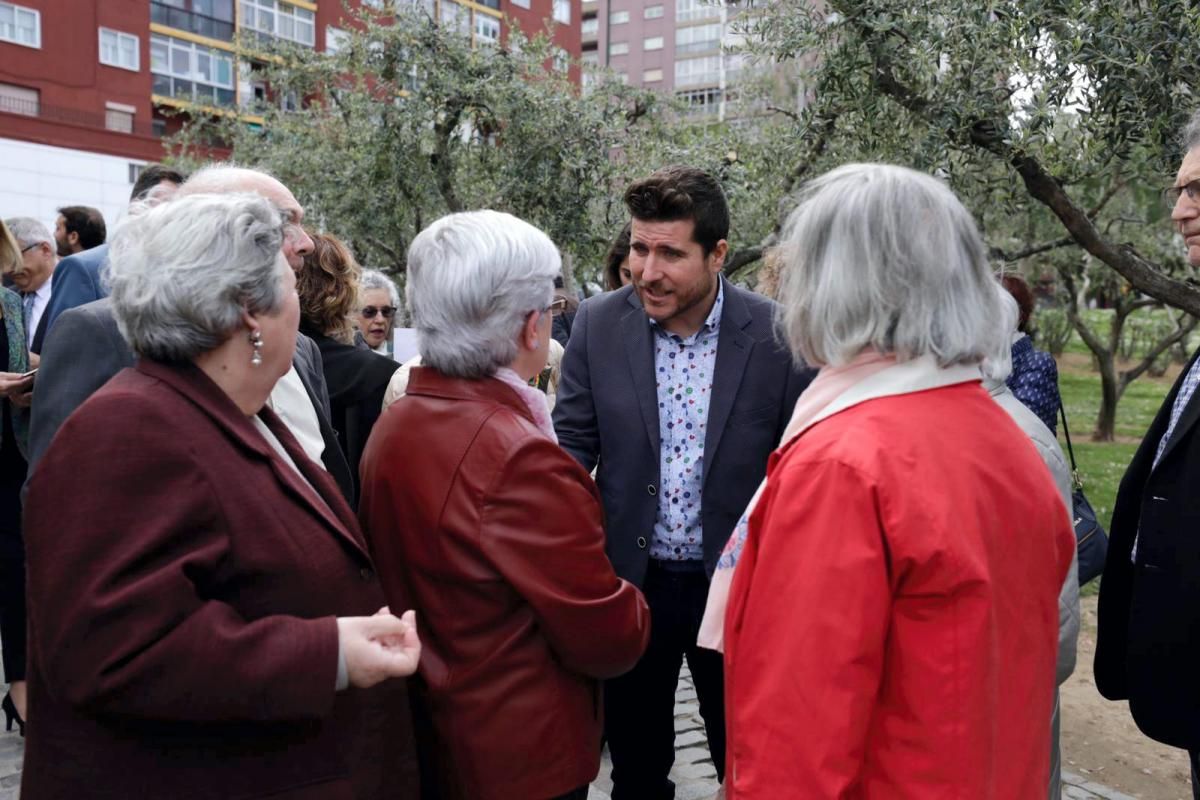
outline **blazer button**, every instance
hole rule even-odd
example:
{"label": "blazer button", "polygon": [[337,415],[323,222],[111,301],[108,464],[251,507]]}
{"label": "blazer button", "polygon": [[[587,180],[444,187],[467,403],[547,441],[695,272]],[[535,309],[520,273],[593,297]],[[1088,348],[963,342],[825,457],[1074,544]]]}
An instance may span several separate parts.
{"label": "blazer button", "polygon": [[370,569],[365,567],[360,570],[360,577],[365,581],[370,581],[374,576],[374,572]]}
{"label": "blazer button", "polygon": [[647,485],[647,491],[650,496],[654,496],[658,493],[656,488],[653,484]]}
{"label": "blazer button", "polygon": [[637,544],[640,549],[646,549],[647,545],[647,541],[645,537],[638,536],[637,540]]}

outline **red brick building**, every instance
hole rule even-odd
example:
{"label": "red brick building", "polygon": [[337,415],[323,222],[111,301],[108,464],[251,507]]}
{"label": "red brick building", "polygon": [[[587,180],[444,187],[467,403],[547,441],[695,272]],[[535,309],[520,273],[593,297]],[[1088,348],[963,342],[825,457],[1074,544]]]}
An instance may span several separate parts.
{"label": "red brick building", "polygon": [[[81,204],[99,207],[111,224],[124,209],[130,186],[142,164],[163,157],[162,137],[176,130],[188,111],[198,106],[233,113],[250,125],[263,123],[253,112],[260,102],[294,103],[294,98],[272,97],[257,76],[253,61],[234,44],[240,32],[253,31],[262,38],[287,40],[322,52],[335,47],[346,24],[341,0],[0,0],[0,218],[26,214],[53,223],[58,205]],[[414,0],[436,19],[464,31],[477,45],[505,41],[510,18],[530,36],[543,32],[551,19],[554,45],[572,61],[580,56],[580,0]],[[353,0],[380,11],[413,0]],[[578,67],[572,67],[572,78],[578,82]]]}

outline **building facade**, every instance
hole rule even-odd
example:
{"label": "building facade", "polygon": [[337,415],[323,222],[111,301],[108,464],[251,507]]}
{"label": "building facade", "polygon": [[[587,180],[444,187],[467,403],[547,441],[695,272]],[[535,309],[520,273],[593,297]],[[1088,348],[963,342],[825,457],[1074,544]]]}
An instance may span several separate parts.
{"label": "building facade", "polygon": [[696,116],[723,119],[730,114],[729,104],[743,65],[743,56],[733,51],[740,43],[730,24],[742,8],[739,4],[704,0],[584,0],[582,29],[582,62],[611,68],[629,84],[669,93],[684,101]]}
{"label": "building facade", "polygon": [[[321,52],[335,49],[350,24],[341,0],[0,0],[0,217],[33,216],[53,225],[59,206],[84,205],[100,208],[110,226],[123,214],[131,186],[143,164],[164,158],[163,138],[177,131],[189,112],[201,108],[239,116],[248,125],[262,125],[261,103],[295,104],[297,98],[271,96],[253,57],[238,46],[247,34],[269,40],[283,40]],[[554,46],[572,60],[580,55],[580,0],[414,0],[434,18],[465,33],[479,46],[505,41],[509,19],[531,36],[544,31],[550,19]],[[386,13],[394,0],[353,0],[353,4]]]}

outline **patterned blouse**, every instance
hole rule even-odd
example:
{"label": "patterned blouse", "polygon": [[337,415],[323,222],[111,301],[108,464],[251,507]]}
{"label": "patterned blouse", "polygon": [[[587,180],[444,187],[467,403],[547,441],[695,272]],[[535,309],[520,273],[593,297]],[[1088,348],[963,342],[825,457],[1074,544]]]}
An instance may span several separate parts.
{"label": "patterned blouse", "polygon": [[1061,401],[1057,380],[1057,367],[1053,357],[1048,353],[1035,349],[1027,335],[1021,334],[1012,345],[1012,371],[1006,382],[1013,394],[1026,406],[1036,414],[1052,433],[1056,433],[1057,417]]}

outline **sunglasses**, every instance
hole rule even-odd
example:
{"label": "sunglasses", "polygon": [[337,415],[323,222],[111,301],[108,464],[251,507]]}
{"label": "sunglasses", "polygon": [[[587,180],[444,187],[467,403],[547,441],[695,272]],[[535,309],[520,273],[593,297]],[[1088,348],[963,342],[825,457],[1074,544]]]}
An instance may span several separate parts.
{"label": "sunglasses", "polygon": [[1167,208],[1173,210],[1181,195],[1186,195],[1189,200],[1195,202],[1200,199],[1200,179],[1189,182],[1182,186],[1174,186],[1167,189],[1163,192],[1163,198]]}
{"label": "sunglasses", "polygon": [[568,300],[558,295],[550,304],[547,310],[549,311],[552,316],[557,316],[562,314],[568,309]]}
{"label": "sunglasses", "polygon": [[371,319],[380,314],[386,319],[392,319],[397,309],[391,306],[375,307],[377,306],[366,306],[361,311],[361,316],[366,319]]}

